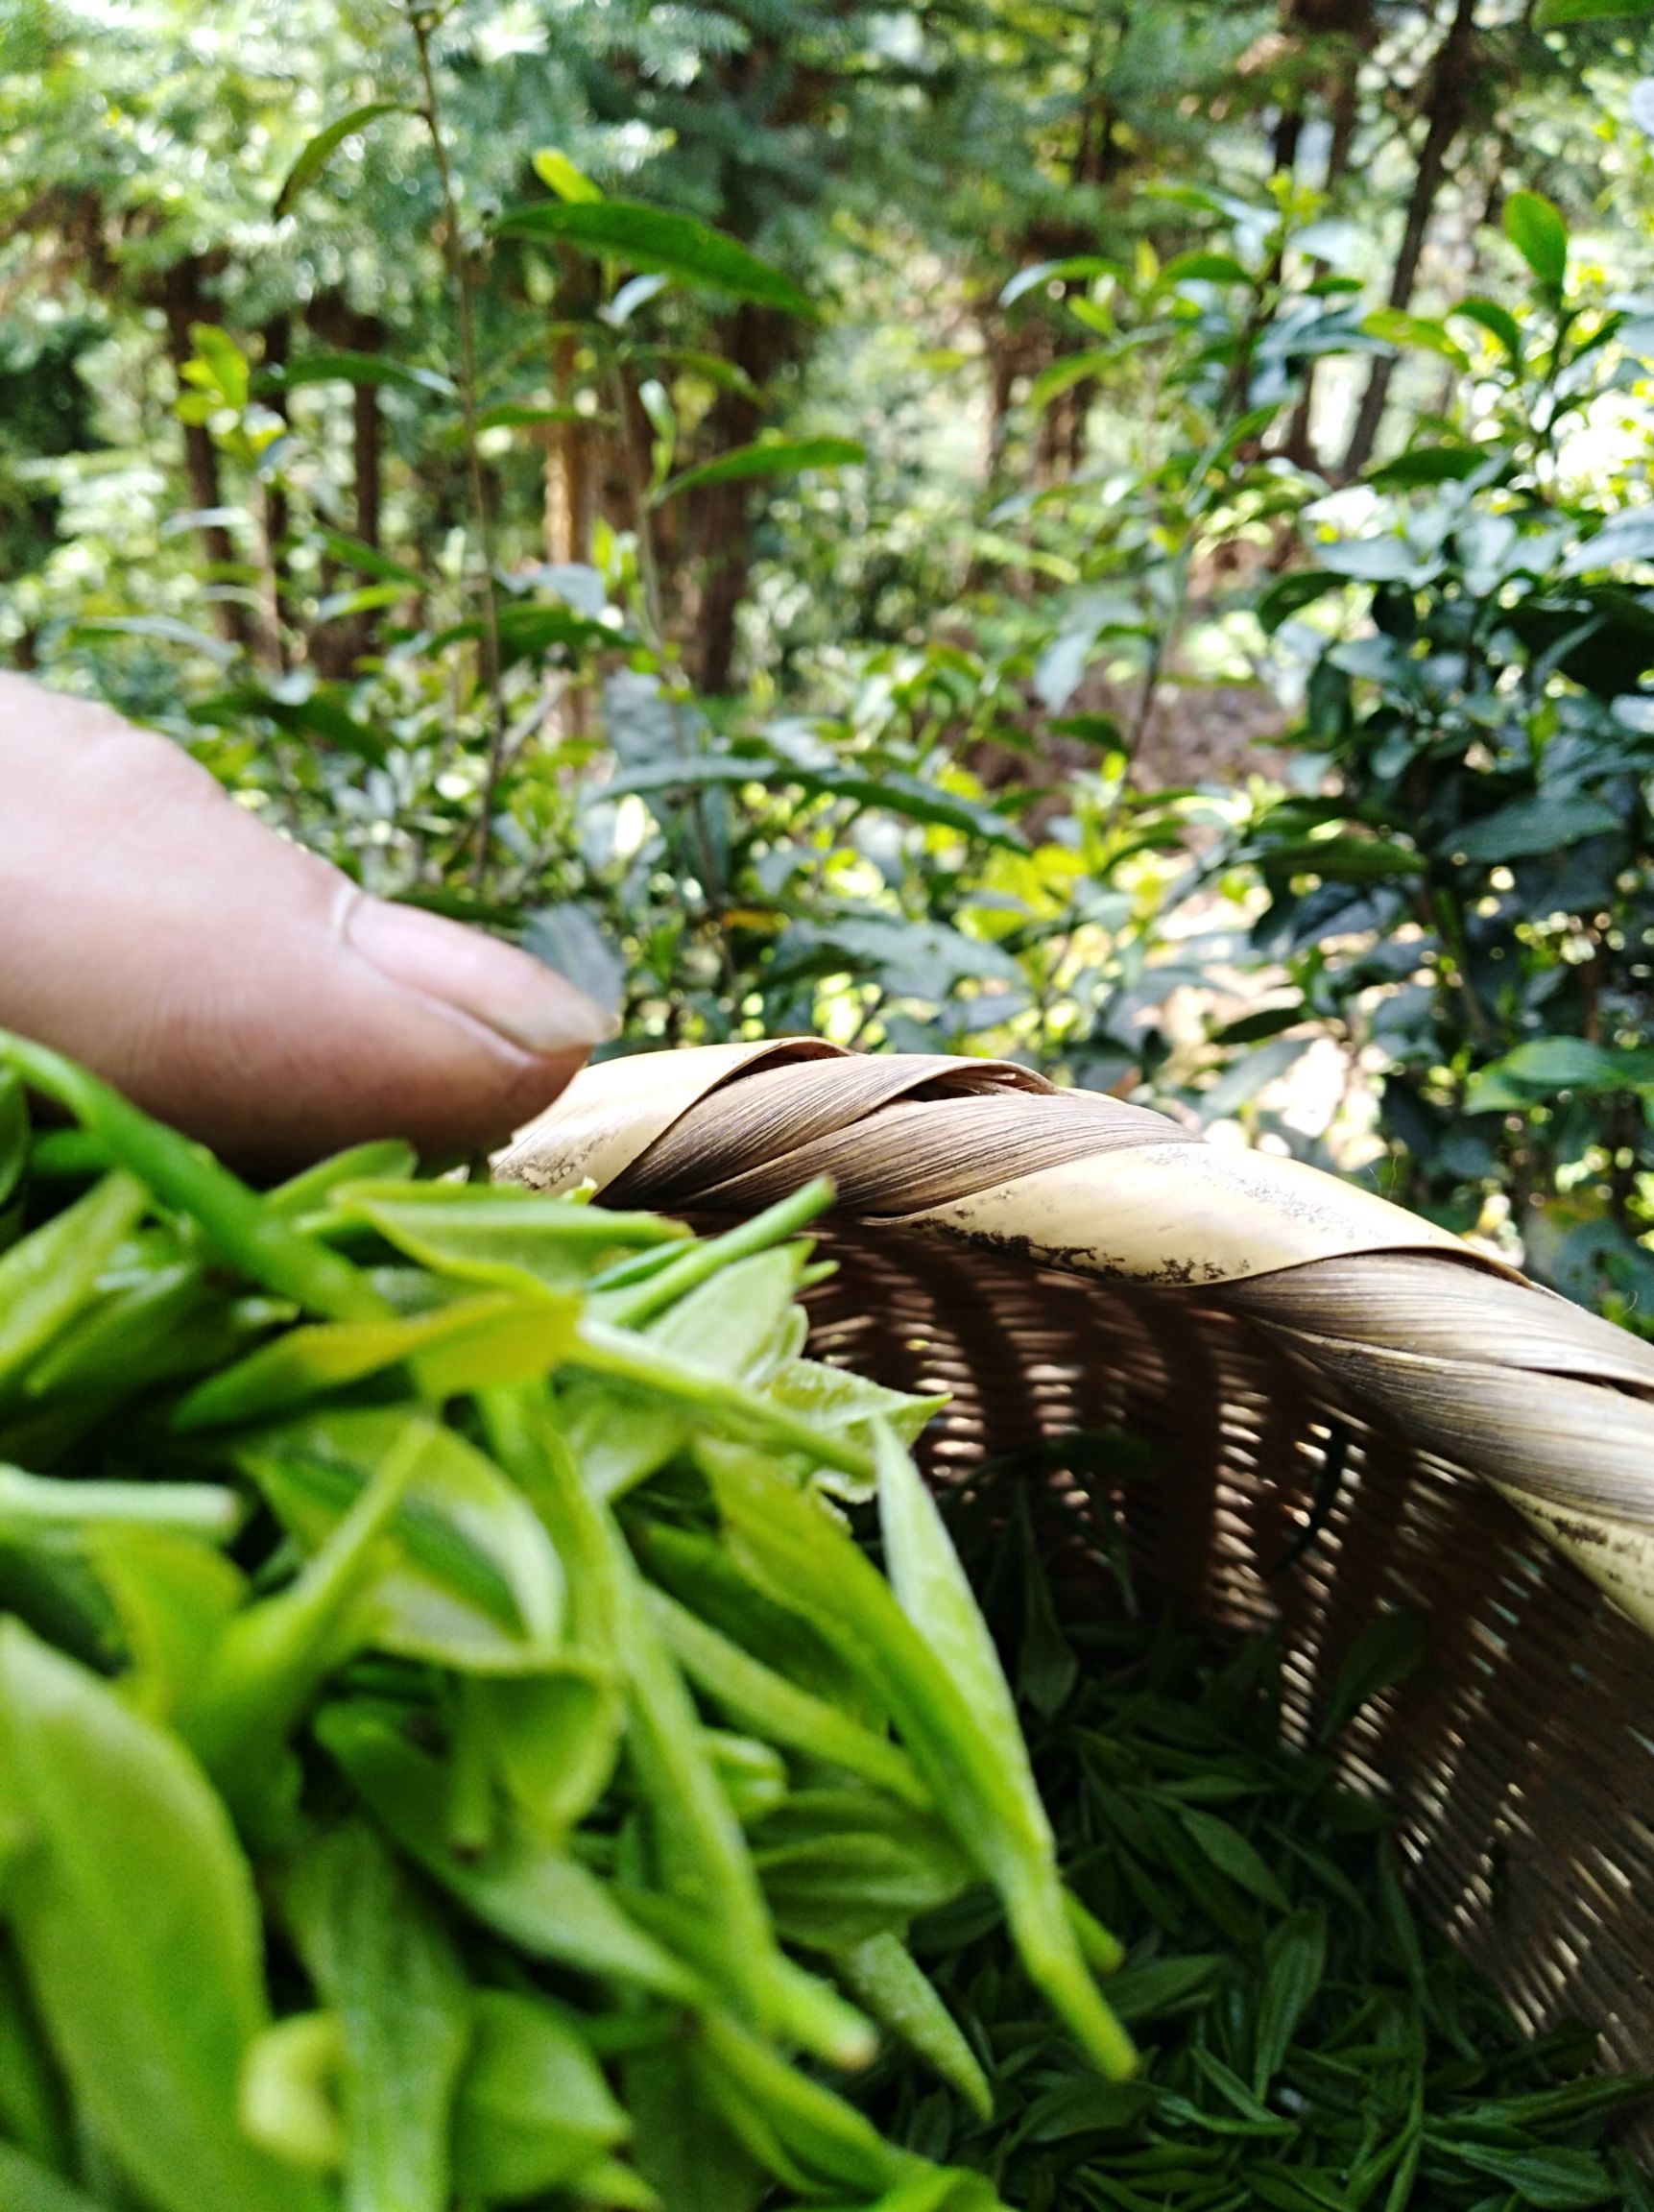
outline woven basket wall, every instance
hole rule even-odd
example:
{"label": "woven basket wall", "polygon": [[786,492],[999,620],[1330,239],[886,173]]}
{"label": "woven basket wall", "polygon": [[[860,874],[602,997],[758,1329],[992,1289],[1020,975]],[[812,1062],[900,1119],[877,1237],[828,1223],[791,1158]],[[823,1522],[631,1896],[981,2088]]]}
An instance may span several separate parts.
{"label": "woven basket wall", "polygon": [[500,1173],[550,1190],[593,1181],[606,1201],[664,1208],[714,1226],[829,1171],[840,1195],[821,1238],[839,1272],[812,1293],[813,1352],[901,1388],[953,1393],[927,1447],[935,1479],[958,1481],[983,1461],[1039,1451],[1043,1485],[1067,1482],[1065,1439],[1121,1429],[1151,1446],[1152,1476],[1123,1484],[1116,1503],[1140,1586],[1220,1632],[1280,1623],[1289,1647],[1290,1724],[1306,1730],[1356,1631],[1381,1608],[1417,1607],[1428,1618],[1429,1664],[1366,1714],[1345,1743],[1352,1779],[1393,1799],[1417,1895],[1536,2028],[1570,2014],[1598,2028],[1610,2062],[1654,2069],[1654,1350],[1482,1259],[1429,1224],[1294,1163],[1209,1149],[1159,1116],[985,1061],[848,1056],[814,1039],[613,1061],[590,1071],[497,1163]]}

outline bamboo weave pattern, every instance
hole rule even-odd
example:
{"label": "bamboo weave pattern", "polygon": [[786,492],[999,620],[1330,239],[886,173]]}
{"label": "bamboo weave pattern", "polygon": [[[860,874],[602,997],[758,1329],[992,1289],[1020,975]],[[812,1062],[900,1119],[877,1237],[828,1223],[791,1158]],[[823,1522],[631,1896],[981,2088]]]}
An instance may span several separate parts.
{"label": "bamboo weave pattern", "polygon": [[1654,1631],[1654,1349],[1478,1255],[1447,1233],[1372,1195],[1289,1160],[1212,1149],[1162,1116],[1099,1094],[1064,1091],[1012,1064],[915,1055],[858,1057],[813,1039],[620,1060],[588,1070],[496,1164],[505,1177],[561,1190],[591,1178],[612,1202],[721,1212],[754,1210],[824,1171],[836,1180],[840,1214],[945,1235],[988,1251],[1071,1272],[1199,1294],[1202,1306],[1247,1317],[1346,1399],[1376,1411],[1417,1447],[1490,1481],[1643,1626]]}

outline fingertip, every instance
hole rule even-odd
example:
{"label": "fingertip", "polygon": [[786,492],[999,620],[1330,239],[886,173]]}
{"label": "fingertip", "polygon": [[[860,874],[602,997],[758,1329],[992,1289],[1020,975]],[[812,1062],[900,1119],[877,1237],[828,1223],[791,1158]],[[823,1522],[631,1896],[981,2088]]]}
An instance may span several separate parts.
{"label": "fingertip", "polygon": [[519,949],[442,917],[368,897],[315,854],[273,833],[174,743],[131,726],[98,704],[0,675],[0,741],[8,798],[0,803],[0,1021],[81,1060],[152,1112],[257,1172],[289,1168],[362,1139],[403,1135],[430,1158],[498,1144],[554,1099],[613,1023],[583,992]]}
{"label": "fingertip", "polygon": [[531,1058],[552,1062],[586,1053],[614,1033],[617,1024],[596,1003],[560,974],[522,950],[486,933],[418,907],[357,894],[348,901],[340,929],[345,944],[390,981],[474,1020]]}

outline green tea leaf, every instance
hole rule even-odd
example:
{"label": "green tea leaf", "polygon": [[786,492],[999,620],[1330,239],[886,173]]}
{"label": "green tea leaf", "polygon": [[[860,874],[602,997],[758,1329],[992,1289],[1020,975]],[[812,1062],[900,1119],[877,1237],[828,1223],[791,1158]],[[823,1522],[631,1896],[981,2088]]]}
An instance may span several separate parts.
{"label": "green tea leaf", "polygon": [[728,236],[689,217],[634,201],[540,203],[508,211],[494,226],[496,236],[532,240],[563,240],[587,252],[610,255],[635,270],[659,272],[692,284],[815,321],[818,311],[790,279]]}
{"label": "green tea leaf", "polygon": [[251,2044],[240,2080],[239,2113],[242,2128],[251,2140],[285,2164],[325,2176],[333,2174],[343,2165],[347,2141],[334,2092],[342,2056],[340,2021],[331,2011],[288,2014],[260,2032]]}
{"label": "green tea leaf", "polygon": [[1109,1993],[1111,2008],[1125,2023],[1153,2018],[1211,1990],[1224,1963],[1221,1956],[1187,1954],[1125,1966],[1111,1980]]}
{"label": "green tea leaf", "polygon": [[14,1069],[28,1084],[67,1110],[107,1153],[159,1200],[198,1225],[215,1253],[252,1281],[299,1303],[306,1310],[343,1321],[379,1317],[387,1309],[361,1272],[283,1220],[205,1150],[146,1116],[95,1076],[45,1047],[0,1029],[0,1060]]}
{"label": "green tea leaf", "polygon": [[345,2104],[348,2133],[344,2169],[347,2212],[443,2212],[449,2200],[448,2157],[450,2108],[470,2044],[473,2000],[451,1939],[421,1891],[409,1882],[370,1829],[355,1823],[335,1831],[297,1863],[284,1894],[312,1980],[339,2021],[343,2041]]}
{"label": "green tea leaf", "polygon": [[1502,221],[1505,233],[1544,288],[1559,296],[1566,280],[1568,256],[1568,230],[1554,204],[1537,193],[1523,190],[1512,193],[1505,201]]}
{"label": "green tea leaf", "polygon": [[301,1774],[286,1741],[332,1667],[358,1648],[363,1639],[356,1611],[375,1574],[381,1543],[398,1509],[424,1442],[414,1421],[396,1422],[356,1496],[293,1581],[228,1619],[205,1655],[200,1677],[181,1699],[179,1725],[246,1825],[267,1842],[293,1823]]}
{"label": "green tea leaf", "polygon": [[54,1409],[74,1409],[92,1426],[139,1393],[158,1383],[181,1381],[236,1358],[276,1319],[287,1319],[287,1310],[256,1297],[227,1299],[198,1261],[163,1264],[101,1294],[63,1329],[33,1363],[23,1382],[27,1398]]}
{"label": "green tea leaf", "polygon": [[124,1686],[134,1707],[153,1720],[170,1720],[198,1690],[214,1646],[246,1599],[247,1579],[231,1562],[206,1545],[167,1529],[116,1525],[94,1531],[86,1546],[86,1556],[114,1607],[132,1664]]}
{"label": "green tea leaf", "polygon": [[625,1706],[617,1671],[567,1658],[543,1673],[475,1681],[473,1695],[494,1772],[538,1830],[551,1839],[561,1838],[588,1813],[611,1781],[620,1746]]}
{"label": "green tea leaf", "polygon": [[984,2120],[993,2116],[993,2093],[973,2052],[933,1986],[896,1935],[881,1933],[833,1956],[834,1970],[850,1994],[885,2027],[900,2038]]}
{"label": "green tea leaf", "polygon": [[1022,1631],[1017,1669],[1018,1691],[1046,1719],[1058,1712],[1071,1693],[1079,1673],[1079,1658],[1057,1620],[1050,1589],[1028,1511],[1026,1491],[1018,1491],[1017,1528],[1021,1557],[1022,1603]]}
{"label": "green tea leaf", "polygon": [[831,1703],[802,1689],[656,1588],[647,1593],[651,1611],[671,1650],[694,1685],[735,1720],[772,1742],[855,1775],[921,1811],[930,1809],[930,1794],[903,1751]]}
{"label": "green tea leaf", "polygon": [[[32,2000],[9,1937],[0,1936],[0,2129],[9,2140],[57,2171],[69,2163],[70,2150],[68,2100],[60,2071],[49,2050],[36,2006]],[[0,2206],[6,2202],[6,2176],[0,2167]]]}
{"label": "green tea leaf", "polygon": [[734,1551],[779,1600],[807,1610],[814,1626],[880,1685],[916,1764],[965,1847],[993,1877],[1005,1898],[1025,1964],[1104,2070],[1128,2070],[1131,2049],[1098,1996],[1068,1920],[1053,1861],[1050,1831],[1032,1787],[1010,1696],[983,1627],[966,1585],[967,1617],[958,1600],[963,1576],[911,1463],[886,1431],[879,1442],[880,1493],[888,1554],[904,1604],[810,1496],[796,1491],[751,1453],[705,1450],[702,1455]]}
{"label": "green tea leaf", "polygon": [[[1260,864],[1270,878],[1298,874],[1317,876],[1324,881],[1355,883],[1411,877],[1423,873],[1427,865],[1423,854],[1393,839],[1351,835],[1289,841],[1268,849],[1260,854]],[[1328,559],[1342,558],[1347,548],[1325,548]]]}
{"label": "green tea leaf", "polygon": [[1565,798],[1534,797],[1514,800],[1467,827],[1448,833],[1453,854],[1476,863],[1495,863],[1549,853],[1590,837],[1621,832],[1623,820],[1602,802],[1583,795]]}
{"label": "green tea leaf", "polygon": [[532,1378],[556,1366],[573,1344],[578,1307],[573,1299],[538,1293],[531,1300],[503,1291],[460,1298],[430,1312],[402,1318],[294,1328],[212,1376],[188,1394],[174,1412],[174,1426],[182,1433],[264,1420],[395,1366],[407,1365],[419,1385],[435,1397]]}
{"label": "green tea leaf", "polygon": [[0,2140],[0,2205],[8,2212],[108,2212],[108,2207],[61,2179],[60,2176],[12,2145]]}
{"label": "green tea leaf", "polygon": [[1619,2196],[1614,2177],[1602,2160],[1591,2152],[1562,2148],[1513,2149],[1460,2142],[1452,2146],[1453,2156],[1514,2192],[1518,2202],[1551,2212],[1582,2212],[1587,2208],[1616,2201]]}
{"label": "green tea leaf", "polygon": [[133,1176],[119,1172],[110,1174],[71,1206],[0,1256],[0,1390],[15,1379],[94,1296],[100,1277],[145,1210],[149,1194]]}
{"label": "green tea leaf", "polygon": [[361,1408],[319,1414],[242,1446],[237,1455],[306,1554],[318,1552],[367,1488],[372,1472],[406,1438],[415,1455],[405,1493],[385,1535],[391,1549],[364,1602],[362,1632],[384,1648],[487,1671],[537,1671],[556,1658],[564,1602],[564,1580],[560,1561],[532,1507],[486,1456],[436,1420],[399,1408]]}
{"label": "green tea leaf", "polygon": [[1021,2115],[1019,2127],[1027,2141],[1037,2144],[1061,2143],[1077,2136],[1091,2136],[1102,2130],[1114,2131],[1131,2124],[1144,2109],[1145,2089],[1137,2082],[1111,2082],[1082,2076],[1035,2097]]}
{"label": "green tea leaf", "polygon": [[454,2132],[455,2181],[463,2195],[514,2201],[572,2185],[602,2153],[626,2141],[632,2128],[583,2040],[559,2010],[539,1999],[498,1990],[477,1992],[475,2037],[460,2086]]}
{"label": "green tea leaf", "polygon": [[1261,2098],[1279,2072],[1298,2029],[1320,1985],[1327,1955],[1326,1915],[1317,1908],[1306,1908],[1271,1929],[1264,1945],[1262,1984],[1258,2000],[1252,2080],[1254,2093]]}
{"label": "green tea leaf", "polygon": [[865,1449],[872,1451],[874,1421],[883,1421],[899,1442],[911,1447],[933,1416],[949,1403],[947,1395],[919,1396],[888,1388],[845,1369],[803,1358],[788,1359],[768,1382],[769,1396],[827,1427],[840,1431]]}
{"label": "green tea leaf", "polygon": [[971,1886],[975,1867],[940,1821],[870,1792],[848,1788],[797,1791],[767,1819],[755,1825],[750,1842],[770,1910],[784,1936],[806,1946],[835,1952],[886,1933],[902,1931],[915,1916],[944,1906]]}
{"label": "green tea leaf", "polygon": [[1474,322],[1497,339],[1513,364],[1520,367],[1523,358],[1524,347],[1522,327],[1510,310],[1497,301],[1473,296],[1461,301],[1448,311],[1450,317],[1456,316]]}
{"label": "green tea leaf", "polygon": [[1187,280],[1196,280],[1219,284],[1251,283],[1254,278],[1246,267],[1232,255],[1212,252],[1193,251],[1177,255],[1165,264],[1161,274],[1163,281],[1173,284]]}
{"label": "green tea leaf", "polygon": [[331,1204],[338,1218],[366,1224],[421,1265],[460,1280],[524,1292],[575,1290],[620,1253],[678,1239],[682,1230],[657,1215],[622,1214],[509,1187],[356,1183],[334,1190]]}
{"label": "green tea leaf", "polygon": [[281,2167],[244,2138],[236,2122],[239,2074],[250,2044],[265,2024],[258,1911],[250,1871],[219,1800],[179,1743],[125,1706],[111,1690],[12,1622],[0,1625],[0,1730],[6,1749],[7,1786],[28,1826],[32,1843],[12,1868],[7,1893],[10,1920],[54,2047],[88,2114],[149,2196],[168,2212],[200,2212],[204,2204],[235,2205],[239,2212],[322,2212],[324,2199],[313,2181]]}
{"label": "green tea leaf", "polygon": [[866,449],[858,441],[838,437],[820,437],[805,439],[770,439],[733,448],[671,478],[655,496],[658,506],[688,491],[723,483],[747,481],[859,464],[866,460]]}
{"label": "green tea leaf", "polygon": [[457,395],[451,379],[434,370],[402,363],[387,356],[343,349],[311,353],[262,372],[255,381],[257,388],[284,392],[333,382],[371,387],[385,386],[418,391],[451,401]]}
{"label": "green tea leaf", "polygon": [[742,1829],[748,1829],[787,1801],[790,1786],[786,1763],[779,1751],[759,1739],[720,1729],[704,1728],[701,1736],[722,1791]]}
{"label": "green tea leaf", "polygon": [[621,2070],[624,2101],[635,2123],[637,2169],[672,2212],[754,2212],[770,2188],[766,2176],[709,2102],[700,2096],[685,2044],[671,2041],[630,2059]]}
{"label": "green tea leaf", "polygon": [[713,2013],[703,2022],[690,2055],[695,2075],[732,2132],[782,2183],[819,2196],[827,2185],[870,2197],[903,2179],[916,2161],[885,2143],[869,2122],[830,2090],[802,2075],[733,2021]]}
{"label": "green tea leaf", "polygon": [[588,1317],[581,1325],[570,1367],[598,1376],[687,1420],[697,1432],[704,1429],[712,1435],[738,1436],[772,1453],[802,1455],[807,1465],[821,1465],[862,1481],[872,1475],[871,1455],[829,1427],[806,1420],[768,1395],[722,1375],[700,1359],[682,1357],[659,1342]]}
{"label": "green tea leaf", "polygon": [[[726,1546],[704,1533],[645,1522],[628,1531],[650,1578],[726,1640],[819,1701],[853,1718],[864,1730],[884,1738],[890,1707],[874,1680],[831,1642],[800,1608],[776,1599],[757,1578],[743,1570]],[[905,1790],[887,1773],[868,1776],[898,1795],[928,1806],[929,1794],[908,1766],[910,1786]]]}
{"label": "green tea leaf", "polygon": [[1009,307],[1029,292],[1049,287],[1058,288],[1070,278],[1124,277],[1125,272],[1121,264],[1098,255],[1074,255],[1041,262],[1025,267],[1004,284],[999,295],[1000,307]]}
{"label": "green tea leaf", "polygon": [[662,2200],[636,2169],[613,2158],[600,2157],[571,2179],[570,2193],[582,2208],[588,2205],[604,2212],[662,2212]]}
{"label": "green tea leaf", "polygon": [[605,198],[602,190],[575,165],[567,156],[556,149],[540,149],[534,154],[532,163],[536,176],[563,200],[571,203],[598,202]]}
{"label": "green tea leaf", "polygon": [[446,1776],[440,1762],[407,1743],[381,1716],[354,1704],[328,1707],[317,1720],[317,1736],[348,1777],[370,1811],[401,1849],[479,1919],[531,1955],[682,2001],[691,2001],[700,1994],[699,1983],[623,1912],[602,1882],[575,1860],[547,1844],[508,1814],[502,1815],[488,1852],[473,1862],[455,1859],[445,1845]]}
{"label": "green tea leaf", "polygon": [[57,1533],[114,1527],[162,1529],[188,1533],[208,1542],[227,1543],[244,1519],[244,1504],[234,1492],[218,1484],[108,1481],[85,1478],[67,1479],[34,1475],[0,1463],[0,1541],[25,1541]]}
{"label": "green tea leaf", "polygon": [[359,134],[383,113],[401,111],[401,103],[382,100],[365,104],[334,119],[309,140],[300,154],[279,189],[271,212],[277,221],[290,212],[295,200],[310,182],[323,173],[333,154],[348,137]]}
{"label": "green tea leaf", "polygon": [[882,1423],[876,1432],[879,1515],[888,1575],[897,1599],[945,1671],[956,1702],[951,1730],[957,1743],[970,1728],[969,1764],[994,1772],[992,1807],[980,1806],[975,1817],[984,1823],[975,1847],[1001,1890],[1026,1969],[1105,2073],[1123,2077],[1136,2063],[1131,2045],[1096,1991],[1056,1879],[1054,1842],[997,1653],[936,1506],[906,1452]]}
{"label": "green tea leaf", "polygon": [[[641,1334],[669,1357],[693,1360],[699,1370],[755,1387],[768,1382],[773,1368],[797,1346],[795,1295],[805,1254],[797,1245],[762,1252],[735,1262],[688,1291],[642,1327]],[[636,1391],[589,1377],[575,1377],[561,1389],[560,1401],[568,1445],[598,1495],[611,1500],[626,1493],[683,1451],[693,1432],[693,1421]]]}
{"label": "green tea leaf", "polygon": [[31,1125],[27,1102],[20,1080],[12,1070],[0,1067],[0,1206],[4,1206],[19,1183],[28,1160],[31,1133]]}
{"label": "green tea leaf", "polygon": [[1374,311],[1363,318],[1362,329],[1397,348],[1415,347],[1436,353],[1460,370],[1469,370],[1469,357],[1438,321],[1387,308]]}
{"label": "green tea leaf", "polygon": [[1477,446],[1440,444],[1417,446],[1367,470],[1364,479],[1375,491],[1404,492],[1468,480],[1488,466],[1489,456]]}
{"label": "green tea leaf", "polygon": [[[310,1203],[324,1203],[328,1189],[339,1182],[412,1175],[415,1159],[410,1147],[398,1140],[371,1142],[339,1154],[269,1194],[271,1203],[291,1214],[304,1211]],[[390,558],[380,549],[344,532],[323,529],[318,533],[322,542],[334,559],[380,583],[411,591],[424,589],[426,581],[419,572]],[[313,1201],[308,1193],[313,1188],[319,1192]],[[302,1202],[296,1194],[304,1191]]]}
{"label": "green tea leaf", "polygon": [[592,1279],[593,1307],[607,1321],[636,1329],[733,1263],[782,1243],[831,1205],[834,1193],[829,1178],[816,1177],[795,1192],[715,1237],[684,1239],[679,1249],[645,1250]]}
{"label": "green tea leaf", "polygon": [[1331,1742],[1371,1698],[1405,1680],[1424,1663],[1427,1648],[1426,1625],[1417,1612],[1401,1610],[1383,1613],[1365,1624],[1354,1640],[1341,1671],[1330,1692],[1321,1717],[1319,1732],[1322,1741]]}
{"label": "green tea leaf", "polygon": [[1535,28],[1541,30],[1564,27],[1576,23],[1639,17],[1654,12],[1654,0],[1540,0],[1533,18]]}
{"label": "green tea leaf", "polygon": [[629,1692],[627,1749],[646,1809],[661,1887],[696,1913],[715,1936],[721,1977],[747,2011],[773,2020],[776,2002],[774,1939],[753,1859],[707,1754],[688,1692],[645,1612],[635,1569],[613,1535],[609,1569],[616,1586],[620,1654]]}
{"label": "green tea leaf", "polygon": [[1278,1881],[1254,1845],[1235,1827],[1216,1815],[1194,1807],[1179,1807],[1177,1816],[1185,1830],[1206,1858],[1229,1880],[1265,1905],[1282,1911],[1289,1911],[1289,1903]]}

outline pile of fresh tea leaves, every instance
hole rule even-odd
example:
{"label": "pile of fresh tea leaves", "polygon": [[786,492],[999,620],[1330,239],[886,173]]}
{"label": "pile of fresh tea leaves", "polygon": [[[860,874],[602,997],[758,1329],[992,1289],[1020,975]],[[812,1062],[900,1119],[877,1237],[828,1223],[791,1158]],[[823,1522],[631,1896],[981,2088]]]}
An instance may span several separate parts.
{"label": "pile of fresh tea leaves", "polygon": [[364,1147],[263,1195],[51,1053],[0,1036],[0,2204],[49,2212],[433,2212],[490,2205],[974,2212],[1004,2205],[1590,2205],[1642,2186],[1596,2139],[1628,2087],[1583,2080],[1577,2043],[1524,2050],[1489,1998],[1414,1933],[1370,1812],[1339,1794],[1325,1759],[1281,1751],[1261,1655],[1211,1674],[1178,1640],[1118,1621],[1065,1626],[1026,1543],[1011,1608],[1061,1859],[995,1642],[906,1446],[931,1408],[803,1358],[814,1189],[709,1241],[663,1219],[466,1183],[420,1181],[399,1146]]}
{"label": "pile of fresh tea leaves", "polygon": [[[962,2106],[893,2047],[865,2077],[857,2098],[895,2142],[989,2171],[1007,2202],[1036,2212],[1515,2212],[1518,2207],[1619,2206],[1654,2212],[1654,2187],[1615,2139],[1649,2083],[1594,2074],[1594,2035],[1579,2024],[1530,2041],[1481,1975],[1412,1912],[1387,1812],[1340,1782],[1335,1744],[1362,1706],[1424,1662],[1423,1623],[1405,1613],[1379,1617],[1356,1637],[1310,1744],[1284,1741],[1282,1650],[1272,1636],[1220,1649],[1139,1608],[1104,1495],[1088,1483],[1077,1507],[1050,1500],[1047,1469],[1005,1467],[950,1518],[961,1552],[1005,1653],[1067,1878],[1130,1946],[1108,1996],[1139,2045],[1139,2071],[1124,2083],[1100,2080],[1051,2029],[1007,1942],[995,1900],[979,1890],[911,1924],[909,1944],[982,2060],[993,2105]],[[1086,1438],[1075,1465],[1127,1479],[1153,1478],[1128,1440]],[[1046,1503],[1036,1542],[1026,1500],[1042,1473]],[[1085,1566],[1084,1575],[1047,1575],[1047,1556]]]}

